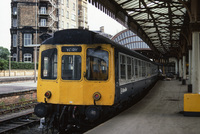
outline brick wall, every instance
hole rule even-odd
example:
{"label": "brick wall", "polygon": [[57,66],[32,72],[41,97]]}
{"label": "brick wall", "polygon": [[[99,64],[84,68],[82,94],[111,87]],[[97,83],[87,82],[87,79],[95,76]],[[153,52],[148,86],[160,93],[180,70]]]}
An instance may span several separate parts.
{"label": "brick wall", "polygon": [[19,8],[20,12],[20,15],[22,15],[18,18],[19,20],[18,19],[19,23],[19,27],[30,26],[32,27],[35,26],[35,17],[36,13],[35,10],[35,6],[31,5],[27,5],[21,4]]}

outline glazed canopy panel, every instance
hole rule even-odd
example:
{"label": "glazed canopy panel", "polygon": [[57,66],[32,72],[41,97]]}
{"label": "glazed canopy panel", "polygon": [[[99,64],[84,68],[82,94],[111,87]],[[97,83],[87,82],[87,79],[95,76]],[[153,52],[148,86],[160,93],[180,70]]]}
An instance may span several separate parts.
{"label": "glazed canopy panel", "polygon": [[89,0],[90,4],[91,3],[104,12],[115,19],[128,28],[138,35],[145,42],[149,45],[151,49],[159,55],[165,56],[168,55],[176,55],[176,52],[179,51],[181,43],[180,41],[181,35],[185,29],[189,22],[189,19],[186,19],[187,15],[185,5],[188,5],[189,0],[105,0]]}

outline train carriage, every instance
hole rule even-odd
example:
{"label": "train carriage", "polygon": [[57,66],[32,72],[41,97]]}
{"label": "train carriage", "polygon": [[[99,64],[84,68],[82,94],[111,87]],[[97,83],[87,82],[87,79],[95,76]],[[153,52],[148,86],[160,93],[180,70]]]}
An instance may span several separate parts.
{"label": "train carriage", "polygon": [[54,126],[59,129],[63,128],[64,129],[71,124],[83,122],[93,122],[102,117],[111,107],[114,108],[135,97],[141,95],[142,92],[145,92],[150,85],[157,81],[158,66],[147,58],[104,37],[96,33],[86,30],[72,29],[55,32],[53,37],[45,41],[40,47],[40,51],[38,73],[37,98],[39,103],[35,108],[36,115],[40,117],[45,117],[47,125],[54,122]]}

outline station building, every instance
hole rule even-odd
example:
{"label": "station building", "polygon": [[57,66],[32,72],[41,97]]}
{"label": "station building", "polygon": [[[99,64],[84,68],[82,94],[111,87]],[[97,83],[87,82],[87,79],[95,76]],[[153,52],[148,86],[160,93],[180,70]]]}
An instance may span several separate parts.
{"label": "station building", "polygon": [[[34,46],[39,46],[42,42],[44,40],[50,37],[55,31],[64,29],[75,28],[81,28],[88,29],[87,10],[87,0],[72,0],[74,1],[68,0],[11,0],[11,27],[10,31],[11,35],[11,51],[12,61],[23,62],[34,62]],[[38,53],[38,47],[37,48]]]}

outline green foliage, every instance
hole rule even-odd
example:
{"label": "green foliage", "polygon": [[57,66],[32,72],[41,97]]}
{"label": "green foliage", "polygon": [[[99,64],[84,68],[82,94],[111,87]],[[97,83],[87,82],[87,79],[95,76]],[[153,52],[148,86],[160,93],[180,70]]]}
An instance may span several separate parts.
{"label": "green foliage", "polygon": [[[14,69],[34,69],[34,63],[28,63],[20,62],[16,62],[12,61],[11,64],[11,68]],[[36,67],[37,69],[37,66]]]}
{"label": "green foliage", "polygon": [[8,57],[10,54],[8,49],[6,48],[0,47],[0,59],[8,60],[9,58]]}
{"label": "green foliage", "polygon": [[0,70],[4,70],[8,69],[8,61],[4,59],[1,59],[0,57]]}
{"label": "green foliage", "polygon": [[[11,69],[34,69],[34,63],[30,63],[18,62],[12,61],[11,64]],[[9,68],[9,61],[1,59],[0,60],[0,70],[8,70]]]}

